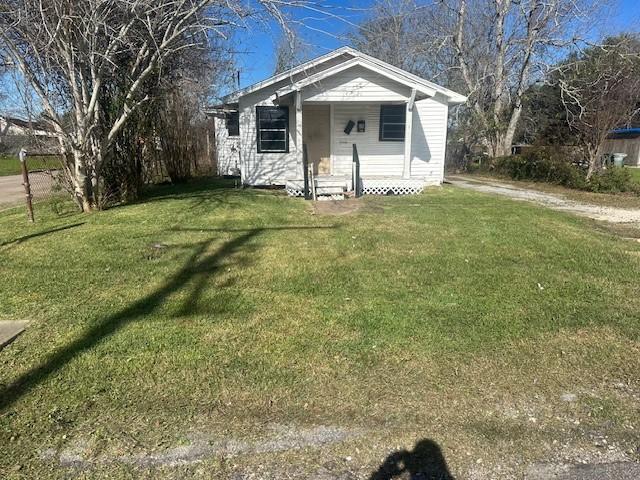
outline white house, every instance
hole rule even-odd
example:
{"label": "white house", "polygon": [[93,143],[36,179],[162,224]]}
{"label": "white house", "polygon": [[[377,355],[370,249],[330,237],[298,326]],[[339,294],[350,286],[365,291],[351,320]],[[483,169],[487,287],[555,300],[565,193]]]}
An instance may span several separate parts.
{"label": "white house", "polygon": [[0,138],[7,136],[25,136],[48,137],[54,137],[57,135],[49,129],[42,121],[29,121],[14,117],[4,115],[0,115]]}
{"label": "white house", "polygon": [[[244,185],[284,185],[291,195],[302,196],[304,185],[304,165],[311,165],[309,176],[318,193],[339,194],[353,189],[358,180],[363,193],[418,193],[426,185],[437,185],[443,181],[448,111],[449,106],[466,102],[466,97],[348,47],[343,47],[224,97],[223,104],[210,108],[215,120],[216,144],[219,174],[240,174]],[[353,178],[356,157],[359,162],[359,178]]]}

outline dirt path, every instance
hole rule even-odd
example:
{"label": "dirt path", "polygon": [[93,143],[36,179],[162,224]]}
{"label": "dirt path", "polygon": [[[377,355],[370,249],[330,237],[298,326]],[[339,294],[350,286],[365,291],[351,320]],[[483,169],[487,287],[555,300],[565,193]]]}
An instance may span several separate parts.
{"label": "dirt path", "polygon": [[459,176],[447,177],[448,182],[455,186],[481,192],[506,196],[513,199],[532,202],[556,210],[572,213],[601,221],[605,221],[613,223],[640,223],[640,209],[628,209],[596,205],[574,201],[561,196],[530,189],[521,188],[491,180],[481,179]]}

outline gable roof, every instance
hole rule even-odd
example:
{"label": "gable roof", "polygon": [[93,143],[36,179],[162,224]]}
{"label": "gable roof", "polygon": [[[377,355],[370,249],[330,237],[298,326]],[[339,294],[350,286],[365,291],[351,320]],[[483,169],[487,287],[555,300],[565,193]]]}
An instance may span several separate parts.
{"label": "gable roof", "polygon": [[[344,46],[293,68],[247,87],[234,92],[224,97],[223,102],[228,103],[237,102],[239,98],[287,79],[291,79],[291,86],[281,88],[278,94],[286,94],[351,67],[358,65],[381,74],[423,93],[428,96],[433,96],[438,93],[446,97],[449,104],[460,104],[466,101],[466,97],[413,74],[349,47]],[[293,77],[298,74],[341,56],[345,56],[343,62],[294,82]]]}
{"label": "gable roof", "polygon": [[311,85],[325,78],[354,67],[359,66],[392,79],[411,88],[421,92],[430,97],[435,95],[438,92],[434,89],[410,80],[387,69],[381,67],[363,58],[355,57],[351,59],[314,74],[281,88],[276,92],[280,97],[298,90],[306,86]]}
{"label": "gable roof", "polygon": [[43,130],[44,131],[51,130],[46,123],[39,120],[28,121],[21,118],[4,115],[0,114],[0,119],[10,125],[25,129]]}

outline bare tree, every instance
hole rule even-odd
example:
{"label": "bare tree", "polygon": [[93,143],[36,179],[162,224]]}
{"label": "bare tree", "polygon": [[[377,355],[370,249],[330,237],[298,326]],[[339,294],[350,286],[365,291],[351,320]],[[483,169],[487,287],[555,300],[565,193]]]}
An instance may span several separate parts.
{"label": "bare tree", "polygon": [[441,7],[438,18],[445,18],[439,35],[445,47],[450,49],[455,60],[452,65],[470,98],[470,105],[479,124],[486,133],[487,147],[491,156],[508,155],[522,113],[523,97],[532,81],[545,74],[550,61],[580,38],[580,28],[585,28],[585,22],[589,20],[598,3],[590,0],[440,0]]}
{"label": "bare tree", "polygon": [[363,41],[355,43],[372,52],[382,52],[386,60],[415,72],[427,75],[467,94],[467,118],[492,157],[508,154],[522,113],[523,97],[530,84],[545,74],[549,65],[555,61],[564,49],[578,41],[580,29],[584,27],[599,3],[595,0],[437,0],[430,5],[420,5],[407,0],[394,4],[386,0],[380,0],[376,16],[371,22],[364,24],[358,36]]}
{"label": "bare tree", "polygon": [[430,8],[417,4],[415,0],[378,0],[374,6],[370,18],[360,24],[356,31],[350,38],[356,48],[377,58],[416,74],[422,75],[429,78],[434,78],[445,69],[439,63],[440,59],[433,57],[437,50],[432,43],[433,37],[429,34],[427,25],[432,15]]}
{"label": "bare tree", "polygon": [[[101,165],[114,140],[134,111],[149,99],[142,88],[152,75],[157,74],[166,60],[183,49],[202,44],[206,39],[203,33],[205,8],[209,2],[205,0],[162,1],[144,0],[103,2],[98,0],[55,0],[47,2],[36,0],[23,0],[0,6],[0,37],[24,76],[38,95],[48,119],[58,134],[67,172],[72,181],[77,202],[85,212],[98,205]],[[122,101],[112,121],[107,124],[99,108],[104,88],[121,67],[126,69],[126,75],[119,75],[125,82],[122,92]],[[219,28],[229,23],[227,19],[214,15],[211,25]],[[65,111],[71,111],[70,122],[65,122]]]}
{"label": "bare tree", "polygon": [[303,46],[300,38],[291,32],[290,34],[284,33],[277,41],[275,55],[274,75],[285,71],[301,63],[303,58]]}
{"label": "bare tree", "polygon": [[560,64],[556,72],[563,102],[566,108],[569,123],[576,133],[588,161],[587,180],[601,167],[602,146],[613,128],[625,126],[639,117],[640,111],[640,38],[632,35],[622,35],[604,40],[603,46],[595,46],[572,56],[566,61]]}
{"label": "bare tree", "polygon": [[[171,59],[182,52],[195,48],[207,48],[211,35],[229,36],[229,30],[247,18],[267,12],[283,23],[287,16],[280,10],[286,6],[311,3],[268,0],[245,3],[238,0],[55,0],[15,0],[0,3],[0,50],[8,53],[41,101],[47,120],[58,135],[61,150],[65,158],[65,170],[72,182],[77,203],[84,212],[100,206],[101,168],[119,133],[139,108],[151,100],[149,84],[167,74]],[[119,101],[108,103],[112,109],[107,116],[103,110],[105,90],[112,87],[114,82],[118,82]]]}

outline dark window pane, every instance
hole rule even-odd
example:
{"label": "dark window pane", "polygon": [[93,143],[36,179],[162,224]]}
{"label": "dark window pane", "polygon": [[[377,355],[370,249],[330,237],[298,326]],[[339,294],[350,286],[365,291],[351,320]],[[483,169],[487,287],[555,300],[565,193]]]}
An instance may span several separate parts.
{"label": "dark window pane", "polygon": [[228,136],[239,136],[239,112],[230,112],[226,114],[226,125],[228,132]]}
{"label": "dark window pane", "polygon": [[405,125],[393,125],[387,124],[383,126],[383,137],[388,138],[404,138],[405,129]]}
{"label": "dark window pane", "polygon": [[260,141],[260,150],[263,152],[286,152],[286,141],[277,141]]}
{"label": "dark window pane", "polygon": [[406,105],[381,105],[380,116],[380,129],[379,140],[382,141],[388,140],[393,141],[399,141],[404,140],[405,134],[406,112]]}
{"label": "dark window pane", "polygon": [[288,144],[289,114],[288,107],[268,107],[256,107],[257,125],[257,134],[258,140],[257,145],[258,153],[263,152],[288,152]]}
{"label": "dark window pane", "polygon": [[277,119],[275,120],[271,120],[261,119],[259,125],[261,129],[284,129],[287,127],[288,121],[286,120]]}
{"label": "dark window pane", "polygon": [[405,123],[405,115],[399,115],[383,114],[382,118],[383,118],[384,123]]}
{"label": "dark window pane", "polygon": [[260,113],[260,120],[272,121],[275,120],[287,120],[287,111],[278,107],[270,108],[272,107],[265,107]]}
{"label": "dark window pane", "polygon": [[260,130],[260,138],[262,141],[273,140],[277,140],[284,141],[286,138],[286,132],[283,130]]}

